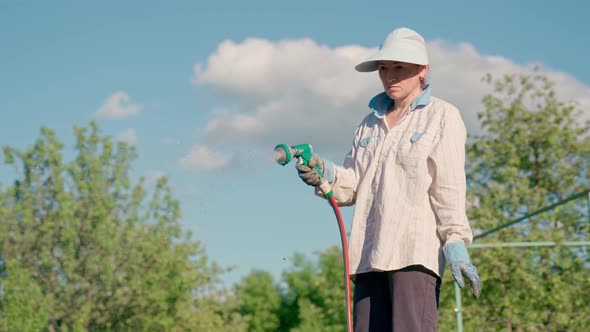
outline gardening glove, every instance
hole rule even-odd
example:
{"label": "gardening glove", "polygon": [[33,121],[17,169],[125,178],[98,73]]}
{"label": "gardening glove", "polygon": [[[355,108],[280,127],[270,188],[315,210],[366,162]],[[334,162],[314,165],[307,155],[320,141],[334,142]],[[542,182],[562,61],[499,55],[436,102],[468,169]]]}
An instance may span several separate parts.
{"label": "gardening glove", "polygon": [[449,264],[454,279],[460,288],[463,288],[465,285],[463,276],[465,276],[470,282],[473,294],[477,298],[481,294],[482,284],[476,268],[470,261],[466,246],[463,242],[453,242],[447,244],[442,248],[446,259]]}
{"label": "gardening glove", "polygon": [[[318,154],[313,154],[309,160],[308,165],[304,165],[301,160],[296,164],[296,168],[298,172],[300,178],[307,184],[314,187],[319,186],[324,178],[331,183],[333,181],[334,175],[333,164],[328,161],[324,162],[324,161]],[[322,174],[318,173],[318,168],[321,173]]]}

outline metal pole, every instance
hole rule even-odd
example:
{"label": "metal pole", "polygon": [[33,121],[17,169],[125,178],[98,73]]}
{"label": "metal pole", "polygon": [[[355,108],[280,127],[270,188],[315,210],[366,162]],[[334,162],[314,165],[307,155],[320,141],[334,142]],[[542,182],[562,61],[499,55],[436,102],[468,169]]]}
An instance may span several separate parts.
{"label": "metal pole", "polygon": [[457,332],[463,332],[462,317],[462,305],[460,288],[456,282],[453,282],[454,286],[455,300],[455,307],[457,326]]}
{"label": "metal pole", "polygon": [[558,206],[565,204],[573,200],[579,199],[585,195],[589,196],[590,200],[590,190],[585,190],[585,191],[575,194],[565,199],[525,215],[514,220],[474,236],[474,240],[481,238],[496,232],[502,229],[510,226],[537,215],[555,208]]}

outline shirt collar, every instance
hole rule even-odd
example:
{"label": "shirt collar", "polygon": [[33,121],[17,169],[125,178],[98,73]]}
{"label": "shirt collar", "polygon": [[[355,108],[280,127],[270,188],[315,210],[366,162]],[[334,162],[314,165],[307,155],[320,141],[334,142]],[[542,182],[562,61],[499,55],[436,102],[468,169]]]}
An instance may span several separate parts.
{"label": "shirt collar", "polygon": [[[385,115],[390,107],[394,102],[384,91],[371,99],[369,103],[369,107],[374,110],[375,117],[381,118]],[[423,107],[429,104],[431,97],[430,93],[431,89],[430,85],[428,85],[417,98],[416,97],[410,106],[410,112]]]}

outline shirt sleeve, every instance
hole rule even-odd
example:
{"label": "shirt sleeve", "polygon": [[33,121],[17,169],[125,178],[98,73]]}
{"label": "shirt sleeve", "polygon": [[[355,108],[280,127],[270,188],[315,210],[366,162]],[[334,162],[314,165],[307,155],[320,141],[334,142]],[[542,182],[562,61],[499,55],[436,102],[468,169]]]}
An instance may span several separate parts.
{"label": "shirt sleeve", "polygon": [[444,243],[463,242],[467,245],[471,244],[473,237],[466,213],[466,190],[465,157],[466,129],[458,110],[454,106],[446,109],[441,123],[440,134],[428,161],[428,167],[433,180],[429,190],[430,200],[437,217],[437,230]]}
{"label": "shirt sleeve", "polygon": [[[356,166],[357,149],[358,145],[359,128],[357,128],[351,149],[344,159],[342,166],[337,165],[333,165],[334,171],[334,179],[331,183],[334,198],[339,206],[350,206],[355,204],[356,198],[356,193],[358,182],[358,174]],[[315,193],[319,196],[324,196],[318,188]]]}
{"label": "shirt sleeve", "polygon": [[354,157],[354,147],[345,158],[342,166],[335,166],[335,179],[332,185],[335,199],[339,206],[350,206],[355,204],[356,198],[356,189],[358,184]]}

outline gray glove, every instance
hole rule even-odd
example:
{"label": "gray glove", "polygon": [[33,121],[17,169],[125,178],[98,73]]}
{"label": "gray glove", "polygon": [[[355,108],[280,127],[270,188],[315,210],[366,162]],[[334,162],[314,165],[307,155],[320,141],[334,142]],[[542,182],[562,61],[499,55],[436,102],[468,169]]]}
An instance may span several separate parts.
{"label": "gray glove", "polygon": [[298,172],[300,178],[307,184],[311,186],[317,186],[320,184],[325,173],[325,164],[319,155],[313,154],[308,163],[308,165],[304,165],[303,163],[299,162],[295,165]]}
{"label": "gray glove", "polygon": [[473,294],[476,298],[480,295],[482,287],[482,283],[478,274],[477,268],[471,263],[465,244],[462,242],[447,243],[443,248],[444,255],[449,264],[450,269],[454,279],[460,288],[464,288],[465,284],[463,276],[465,276],[470,282]]}

